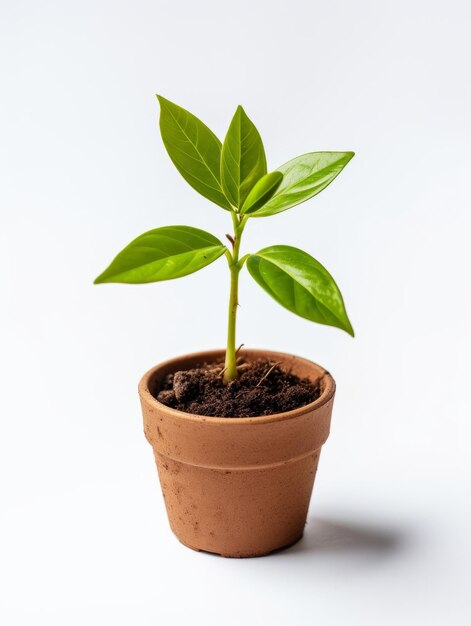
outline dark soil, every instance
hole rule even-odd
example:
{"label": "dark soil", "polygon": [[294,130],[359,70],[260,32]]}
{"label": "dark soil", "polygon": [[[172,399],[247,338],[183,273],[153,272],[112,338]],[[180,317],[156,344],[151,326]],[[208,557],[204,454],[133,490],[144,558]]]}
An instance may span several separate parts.
{"label": "dark soil", "polygon": [[307,379],[302,379],[292,373],[283,371],[278,364],[262,360],[251,362],[242,362],[238,364],[239,378],[227,384],[223,382],[223,364],[204,364],[196,368],[167,375],[154,394],[157,400],[170,407],[186,412],[203,416],[234,417],[251,417],[274,414],[291,410],[305,405],[317,399],[321,393],[320,382],[314,383]]}

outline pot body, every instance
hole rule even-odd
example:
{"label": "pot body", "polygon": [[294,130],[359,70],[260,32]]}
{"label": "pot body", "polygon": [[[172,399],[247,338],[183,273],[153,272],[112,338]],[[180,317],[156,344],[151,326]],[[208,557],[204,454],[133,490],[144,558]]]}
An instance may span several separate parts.
{"label": "pot body", "polygon": [[231,557],[260,556],[294,543],[302,536],[322,445],[328,437],[335,389],[335,384],[330,374],[317,364],[288,354],[259,350],[246,350],[241,353],[247,360],[264,359],[280,363],[283,368],[314,381],[321,379],[321,395],[315,402],[289,412],[252,418],[218,418],[193,415],[170,408],[157,401],[152,394],[166,374],[191,368],[205,362],[223,361],[224,351],[202,352],[170,360],[153,368],[140,380],[139,391],[143,413],[145,435],[152,446],[171,528],[180,541],[189,547]]}

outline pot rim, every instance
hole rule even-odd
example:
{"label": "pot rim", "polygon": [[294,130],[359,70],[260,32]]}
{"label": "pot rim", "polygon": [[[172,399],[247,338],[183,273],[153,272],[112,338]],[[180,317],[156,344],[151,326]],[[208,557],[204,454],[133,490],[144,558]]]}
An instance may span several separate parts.
{"label": "pot rim", "polygon": [[320,369],[325,377],[325,385],[319,397],[310,403],[289,411],[270,415],[251,417],[224,417],[197,415],[172,408],[158,401],[149,390],[149,383],[156,371],[184,359],[204,359],[205,356],[214,358],[217,353],[224,355],[226,351],[217,349],[190,353],[168,359],[153,367],[146,372],[139,382],[138,389],[141,399],[160,411],[164,411],[176,418],[208,424],[220,425],[263,424],[293,419],[310,411],[316,410],[328,402],[334,395],[336,386],[333,378],[327,370],[318,364],[310,360],[293,354],[261,349],[246,349],[241,352],[255,353],[259,352],[270,355],[302,361],[310,365],[314,365]]}

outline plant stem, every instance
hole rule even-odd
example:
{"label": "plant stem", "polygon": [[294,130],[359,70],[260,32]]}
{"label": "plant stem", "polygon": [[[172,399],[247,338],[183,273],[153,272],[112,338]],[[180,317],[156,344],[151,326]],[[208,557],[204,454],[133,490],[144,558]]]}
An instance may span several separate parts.
{"label": "plant stem", "polygon": [[227,343],[224,376],[224,381],[227,383],[237,378],[238,374],[236,364],[236,326],[238,302],[238,287],[239,275],[242,265],[239,261],[239,253],[242,234],[248,217],[241,217],[233,211],[232,213],[234,229],[234,242],[232,255],[227,254],[230,272],[230,289],[228,315],[228,322]]}

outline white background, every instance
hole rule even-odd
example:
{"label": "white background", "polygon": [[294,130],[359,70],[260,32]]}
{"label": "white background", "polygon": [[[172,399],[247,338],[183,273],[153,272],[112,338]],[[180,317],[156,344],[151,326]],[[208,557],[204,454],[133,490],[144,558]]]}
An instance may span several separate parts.
{"label": "white background", "polygon": [[[1,393],[0,474],[0,621],[6,625],[249,625],[314,624],[348,626],[471,624],[470,573],[470,312],[470,7],[466,0],[319,1],[53,1],[2,0],[0,20],[0,169],[1,175],[0,282]],[[332,272],[342,289],[357,336],[353,340],[344,333],[294,317],[269,299],[246,273],[242,276],[239,340],[249,346],[283,350],[315,359],[334,373],[338,386],[331,438],[324,448],[305,538],[290,550],[263,559],[229,560],[190,551],[179,544],[168,528],[150,448],[143,436],[136,386],[143,371],[170,356],[224,345],[228,275],[224,260],[180,281],[146,286],[92,285],[92,280],[121,248],[141,232],[164,224],[191,224],[222,237],[229,228],[229,215],[194,192],[173,167],[158,136],[156,91],[191,110],[222,137],[237,104],[242,103],[264,137],[270,168],[310,150],[355,150],[357,155],[331,187],[313,200],[273,218],[248,222],[245,251],[283,242],[308,250]]]}

